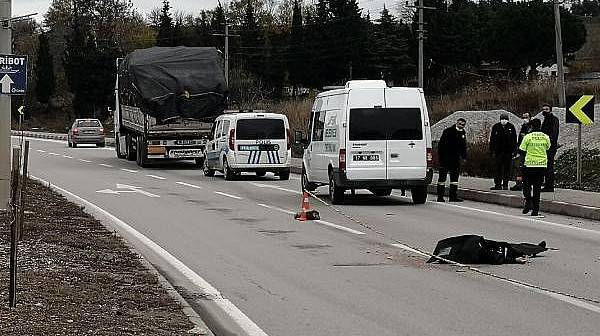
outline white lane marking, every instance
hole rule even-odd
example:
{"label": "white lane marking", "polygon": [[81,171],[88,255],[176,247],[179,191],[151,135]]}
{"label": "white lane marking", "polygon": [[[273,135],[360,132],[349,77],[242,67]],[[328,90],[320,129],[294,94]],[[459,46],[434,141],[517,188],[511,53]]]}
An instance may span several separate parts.
{"label": "white lane marking", "polygon": [[537,218],[533,218],[530,216],[520,216],[502,213],[494,211],[481,209],[458,205],[434,202],[429,202],[441,206],[445,206],[452,207],[463,210],[474,211],[486,214],[495,215],[518,220],[529,221],[536,223],[541,223],[565,229],[577,230],[582,232],[595,234],[596,235],[600,235],[600,231],[592,230],[569,225],[551,222],[549,221],[541,220]]}
{"label": "white lane marking", "polygon": [[73,159],[73,157],[66,155],[62,155],[63,157],[69,159]]}
{"label": "white lane marking", "polygon": [[82,159],[78,159],[79,161],[87,163],[91,163],[93,162],[88,160]]}
{"label": "white lane marking", "polygon": [[315,222],[323,225],[338,229],[344,231],[354,234],[360,235],[364,235],[366,233],[359,231],[355,230],[342,226],[325,221],[321,220],[316,220]]}
{"label": "white lane marking", "polygon": [[395,244],[391,244],[391,246],[405,250],[410,252],[415,253],[428,258],[431,256],[427,254],[414,249],[406,245],[398,243],[393,243]]}
{"label": "white lane marking", "polygon": [[273,206],[268,205],[260,203],[256,204],[262,207],[278,211],[288,214],[293,215],[295,215],[295,213],[291,211],[280,208]]}
{"label": "white lane marking", "polygon": [[145,176],[152,178],[160,180],[166,180],[166,178],[164,177],[159,176],[150,174],[148,174]]}
{"label": "white lane marking", "polygon": [[42,153],[46,153],[46,151],[39,149],[35,151]]}
{"label": "white lane marking", "polygon": [[302,194],[303,193],[297,190],[293,190],[273,185],[263,184],[251,182],[249,182],[250,184],[260,188],[269,188],[277,190],[284,191],[290,193],[298,194]]}
{"label": "white lane marking", "polygon": [[183,182],[176,182],[176,184],[177,184],[193,188],[198,189],[202,189],[202,187],[196,185]]}
{"label": "white lane marking", "polygon": [[109,168],[113,168],[113,166],[108,164],[98,164],[101,166]]}
{"label": "white lane marking", "polygon": [[[366,233],[359,231],[355,230],[346,227],[321,220],[315,220],[314,222],[340,230],[359,235],[363,235]],[[270,209],[282,212],[287,214],[294,215],[295,215],[295,213],[291,211],[273,206],[260,203],[258,203],[259,206]]]}
{"label": "white lane marking", "polygon": [[153,251],[176,269],[197,287],[204,296],[213,302],[234,321],[250,336],[269,336],[262,329],[251,320],[229,300],[225,298],[217,289],[187,266],[159,245],[126,223],[102,208],[66,190],[41,179],[33,176],[31,177],[65,195],[69,196],[88,207],[109,220],[116,226],[120,228],[137,239],[148,248]]}
{"label": "white lane marking", "polygon": [[123,168],[119,169],[126,172],[134,173],[138,173],[140,171],[136,170],[129,169]]}
{"label": "white lane marking", "polygon": [[221,192],[217,191],[213,192],[216,194],[217,194],[227,197],[235,199],[240,200],[243,198],[238,196],[237,196]]}
{"label": "white lane marking", "polygon": [[54,156],[60,156],[62,155],[55,153],[51,152],[47,153]]}

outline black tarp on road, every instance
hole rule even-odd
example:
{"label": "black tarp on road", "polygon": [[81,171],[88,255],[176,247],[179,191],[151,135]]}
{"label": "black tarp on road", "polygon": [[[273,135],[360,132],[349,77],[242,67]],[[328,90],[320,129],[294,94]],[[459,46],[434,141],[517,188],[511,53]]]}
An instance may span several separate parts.
{"label": "black tarp on road", "polygon": [[136,50],[128,55],[119,66],[121,100],[123,104],[141,107],[143,111],[161,122],[177,117],[201,120],[217,116],[224,110],[228,89],[225,82],[222,57],[215,47],[154,47],[153,48]]}

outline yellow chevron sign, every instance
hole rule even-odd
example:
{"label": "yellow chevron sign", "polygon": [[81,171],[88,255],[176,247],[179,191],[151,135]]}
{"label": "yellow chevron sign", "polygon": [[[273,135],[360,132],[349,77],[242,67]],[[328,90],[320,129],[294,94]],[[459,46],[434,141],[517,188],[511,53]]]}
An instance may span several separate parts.
{"label": "yellow chevron sign", "polygon": [[569,113],[567,113],[566,118],[566,123],[580,123],[586,125],[593,124],[594,120],[594,95],[583,95],[581,96],[569,96],[567,100],[567,104]]}

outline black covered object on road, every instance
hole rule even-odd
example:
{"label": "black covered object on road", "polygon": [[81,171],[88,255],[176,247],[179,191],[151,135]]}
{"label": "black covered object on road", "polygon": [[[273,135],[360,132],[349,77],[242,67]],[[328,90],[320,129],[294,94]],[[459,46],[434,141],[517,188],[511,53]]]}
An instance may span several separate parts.
{"label": "black covered object on road", "polygon": [[186,119],[210,119],[220,114],[224,110],[228,91],[224,76],[221,53],[215,48],[203,47],[153,47],[153,48],[137,50],[126,56],[119,66],[119,73],[120,77],[119,90],[121,94],[122,104],[141,107],[147,114],[157,119],[160,124],[172,118],[180,117]]}
{"label": "black covered object on road", "polygon": [[[467,264],[494,264],[519,263],[518,258],[536,255],[547,250],[545,240],[538,244],[524,243],[512,243],[488,240],[481,236],[475,235],[464,235],[447,238],[439,241],[433,253],[433,255],[455,262]],[[427,262],[430,263],[437,260],[444,261],[435,257],[431,257]]]}

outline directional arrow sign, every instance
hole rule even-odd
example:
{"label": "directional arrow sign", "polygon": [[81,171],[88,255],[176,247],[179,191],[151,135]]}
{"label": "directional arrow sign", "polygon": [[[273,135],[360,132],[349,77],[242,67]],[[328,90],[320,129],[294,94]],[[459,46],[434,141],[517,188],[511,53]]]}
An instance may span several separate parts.
{"label": "directional arrow sign", "polygon": [[152,198],[159,198],[160,196],[144,191],[141,187],[132,186],[123,184],[116,184],[116,189],[118,190],[107,189],[99,190],[95,192],[100,193],[114,195],[118,195],[128,193],[137,193]]}
{"label": "directional arrow sign", "polygon": [[582,95],[580,96],[571,96],[567,97],[567,103],[568,111],[566,115],[566,123],[580,123],[586,125],[591,125],[594,121],[594,95]]}
{"label": "directional arrow sign", "polygon": [[0,75],[1,93],[9,95],[25,95],[27,88],[27,56],[0,54]]}

